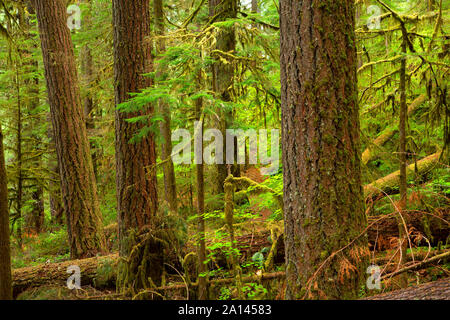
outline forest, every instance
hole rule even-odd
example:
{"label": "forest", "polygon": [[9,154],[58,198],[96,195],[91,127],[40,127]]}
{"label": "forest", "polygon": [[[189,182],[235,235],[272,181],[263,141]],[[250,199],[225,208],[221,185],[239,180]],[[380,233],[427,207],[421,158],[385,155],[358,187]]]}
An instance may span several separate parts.
{"label": "forest", "polygon": [[449,94],[450,58],[450,0],[0,0],[0,300],[450,300],[450,119]]}

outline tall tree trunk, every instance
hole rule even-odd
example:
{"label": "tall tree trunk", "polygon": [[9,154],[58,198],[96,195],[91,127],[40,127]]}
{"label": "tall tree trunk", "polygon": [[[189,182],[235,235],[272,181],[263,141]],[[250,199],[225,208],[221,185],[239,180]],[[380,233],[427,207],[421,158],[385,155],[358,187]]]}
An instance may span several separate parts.
{"label": "tall tree trunk", "polygon": [[[172,155],[171,126],[171,113],[169,105],[165,101],[160,101],[159,106],[163,119],[160,125],[160,130],[163,141],[161,145],[161,160],[164,162],[163,167],[164,181],[165,199],[169,205],[170,209],[175,213],[177,210],[177,205],[176,184],[174,166],[171,155]],[[165,32],[163,5],[163,0],[154,0],[154,7],[156,26],[156,34],[159,36],[164,36]],[[165,40],[162,38],[157,40],[157,53],[162,54],[166,51]],[[158,66],[157,78],[164,76],[164,71],[162,66]]]}
{"label": "tall tree trunk", "polygon": [[251,3],[251,12],[254,13],[258,13],[258,0],[252,0]]}
{"label": "tall tree trunk", "polygon": [[[402,53],[406,56],[401,60],[400,73],[400,107],[399,130],[399,149],[400,171],[399,184],[400,194],[399,211],[402,212],[406,210],[407,202],[407,168],[406,141],[406,137],[408,110],[406,100],[406,70],[407,34],[403,34],[403,39],[401,47]],[[399,254],[399,260],[400,264],[406,263],[407,237],[405,227],[401,218],[402,217],[398,217],[400,249]],[[400,286],[404,289],[407,285],[407,279],[406,274],[401,274],[399,277]]]}
{"label": "tall tree trunk", "polygon": [[[354,1],[338,1],[326,2],[315,0],[280,0],[281,50],[282,128],[284,179],[284,202],[286,254],[287,299],[307,298],[312,299],[337,299],[356,298],[365,275],[368,252],[367,236],[359,237],[367,225],[364,209],[363,191],[361,182],[360,159],[359,115],[357,101],[357,92]],[[333,256],[338,250],[348,245],[354,239],[358,239],[347,249]]]}
{"label": "tall tree trunk", "polygon": [[105,240],[103,232],[102,219],[98,201],[97,190],[90,151],[84,119],[75,60],[70,33],[67,24],[67,17],[65,3],[61,0],[54,0],[50,6],[45,0],[33,0],[38,19],[50,107],[51,111],[53,128],[60,169],[61,186],[64,208],[68,223],[71,258],[79,258],[93,256],[105,249]]}
{"label": "tall tree trunk", "polygon": [[32,196],[31,225],[27,226],[36,234],[40,234],[43,230],[45,219],[44,204],[43,193],[43,189],[41,185],[37,184],[36,183],[35,188],[36,189],[32,192]]}
{"label": "tall tree trunk", "polygon": [[[84,115],[87,129],[88,137],[93,136],[95,127],[94,112],[95,107],[94,102],[92,95],[92,83],[94,71],[93,57],[89,45],[85,44],[81,50],[81,68],[82,80],[84,85],[87,90],[83,100]],[[96,178],[98,177],[98,169],[97,163],[98,153],[96,149],[96,144],[92,141],[90,145],[93,167]],[[83,16],[83,25],[89,28],[91,25],[91,15],[89,14]],[[89,5],[90,5],[90,0],[83,1]],[[93,10],[89,10],[90,13]]]}
{"label": "tall tree trunk", "polygon": [[7,178],[5,166],[5,162],[3,144],[3,134],[0,126],[0,258],[0,300],[12,300],[12,286],[11,267],[10,244],[9,216],[8,205],[8,195]]}
{"label": "tall tree trunk", "polygon": [[[94,102],[92,96],[92,91],[91,84],[93,76],[93,59],[92,55],[91,50],[88,45],[84,45],[81,51],[81,69],[82,77],[84,84],[87,89],[87,92],[84,98],[83,105],[84,113],[84,117],[88,134],[88,138],[92,136],[95,128],[94,111]],[[97,164],[97,157],[96,146],[94,142],[90,142],[90,147],[93,166],[94,174],[97,178],[98,175]]]}
{"label": "tall tree trunk", "polygon": [[[219,58],[212,67],[212,84],[213,90],[218,98],[225,102],[232,102],[232,97],[231,86],[232,86],[234,74],[234,67],[233,63],[224,64]],[[214,21],[224,21],[228,19],[236,18],[237,14],[237,0],[209,0],[210,17],[218,16]],[[227,30],[223,30],[216,38],[216,43],[215,50],[226,53],[235,51],[236,43],[234,26]],[[221,105],[218,111],[219,119],[217,124],[225,140],[227,128],[231,127],[233,119],[233,114],[232,110],[224,110]],[[216,193],[224,193],[224,182],[228,175],[227,166],[225,162],[226,146],[224,142],[224,164],[217,164],[217,185]],[[237,169],[239,166],[234,166],[233,174],[238,175]]]}
{"label": "tall tree trunk", "polygon": [[[206,275],[200,276],[201,274],[205,274],[207,270],[207,267],[205,263],[206,259],[206,234],[205,219],[204,215],[205,211],[205,200],[204,177],[204,165],[202,160],[201,163],[196,164],[197,190],[197,209],[198,221],[197,225],[198,245],[197,249],[198,257],[198,272],[199,276],[198,281],[198,300],[208,300],[207,289],[207,279]],[[203,119],[202,115],[203,103],[203,99],[200,98],[195,101],[195,110],[196,120],[200,122],[198,129],[199,136],[194,137],[196,143],[201,149],[196,151],[197,154],[201,154],[203,158]],[[201,88],[201,74],[198,75],[198,88]]]}
{"label": "tall tree trunk", "polygon": [[[132,287],[132,292],[142,288],[160,284],[163,270],[163,255],[161,243],[156,240],[161,237],[158,233],[162,224],[157,213],[158,206],[156,173],[156,154],[154,138],[151,133],[136,143],[129,142],[145,124],[139,123],[128,123],[125,119],[133,117],[153,114],[153,108],[150,104],[146,109],[138,112],[127,113],[117,110],[115,119],[116,141],[116,178],[120,251],[121,257],[127,257],[129,262],[120,267],[119,273],[118,288],[125,289]],[[126,101],[130,98],[129,93],[137,92],[144,88],[152,85],[152,80],[142,75],[153,71],[153,67],[150,42],[146,39],[150,34],[150,12],[149,1],[145,0],[130,1],[126,0],[113,0],[114,51],[115,67],[115,95],[116,105]],[[148,230],[150,235],[144,245],[140,247],[144,252],[131,258],[130,253],[137,240],[134,234]]]}
{"label": "tall tree trunk", "polygon": [[17,105],[17,116],[16,114],[17,128],[16,146],[15,150],[16,152],[17,172],[16,197],[15,199],[16,207],[16,233],[18,245],[21,249],[23,245],[23,232],[22,228],[23,224],[22,210],[23,204],[23,184],[24,180],[23,171],[22,133],[22,104],[20,91],[20,87],[19,66],[17,61],[16,64],[16,80],[15,78]]}
{"label": "tall tree trunk", "polygon": [[40,101],[39,92],[38,61],[33,58],[32,51],[37,49],[37,41],[36,36],[31,33],[32,25],[31,17],[25,15],[25,8],[30,13],[35,14],[34,9],[31,4],[18,2],[19,14],[19,23],[21,27],[25,32],[26,40],[33,43],[30,45],[26,45],[21,51],[22,65],[25,75],[34,74],[31,78],[25,77],[24,82],[27,94],[24,101],[27,118],[31,119],[28,130],[29,134],[32,139],[32,146],[33,152],[32,159],[32,178],[31,211],[25,216],[25,229],[28,233],[33,232],[37,234],[41,233],[44,225],[45,214],[44,209],[44,192],[43,183],[36,173],[41,171],[42,165],[42,138],[39,133],[39,128],[43,122],[38,110]]}
{"label": "tall tree trunk", "polygon": [[[62,226],[64,218],[64,209],[62,203],[60,178],[59,173],[60,172],[57,158],[55,141],[52,127],[50,125],[48,129],[47,136],[50,141],[51,148],[49,151],[49,155],[47,164],[47,168],[50,174],[49,177],[49,183],[48,187],[49,195],[49,203],[52,222]],[[51,124],[51,115],[50,112],[47,116],[47,121]],[[70,239],[70,233],[69,236]]]}
{"label": "tall tree trunk", "polygon": [[[32,163],[32,167],[35,172],[41,172],[43,160],[42,157],[43,152],[42,149],[42,139],[39,133],[35,133],[36,127],[42,126],[42,117],[36,114],[35,116],[36,110],[39,106],[39,91],[38,87],[39,83],[39,79],[35,77],[31,85],[30,94],[33,98],[28,107],[29,109],[28,116],[33,117],[33,123],[31,124],[32,140],[36,143],[34,144],[36,154]],[[42,180],[39,175],[35,175],[32,180],[33,186],[30,224],[26,225],[30,229],[36,234],[42,233],[45,221],[44,190]],[[37,69],[37,63],[33,64],[33,68]]]}

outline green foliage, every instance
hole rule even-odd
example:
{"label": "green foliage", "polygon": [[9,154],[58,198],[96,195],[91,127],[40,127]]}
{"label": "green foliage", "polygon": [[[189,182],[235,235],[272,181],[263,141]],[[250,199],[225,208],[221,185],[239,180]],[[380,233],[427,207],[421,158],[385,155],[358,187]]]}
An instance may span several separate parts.
{"label": "green foliage", "polygon": [[38,288],[34,288],[26,291],[20,294],[17,298],[17,300],[39,300],[37,301],[44,300],[71,300],[75,298],[72,291],[66,287],[58,285],[50,285],[44,286]]}
{"label": "green foliage", "polygon": [[232,288],[226,287],[221,287],[220,289],[220,293],[219,300],[228,300],[230,299],[232,294],[231,289]]}
{"label": "green foliage", "polygon": [[262,285],[257,283],[247,283],[242,289],[245,294],[246,294],[246,298],[250,300],[261,300],[265,299],[268,292],[266,288]]}
{"label": "green foliage", "polygon": [[429,186],[431,187],[433,191],[437,192],[442,193],[447,196],[449,196],[450,194],[450,171],[447,167],[446,169],[437,170],[433,173],[434,178]]}
{"label": "green foliage", "polygon": [[101,287],[108,286],[113,287],[114,285],[117,272],[116,264],[112,261],[105,260],[102,264],[98,266],[96,274],[94,281],[94,285],[97,287]]}
{"label": "green foliage", "polygon": [[[152,132],[159,152],[162,141],[159,126],[163,118],[157,104],[164,103],[170,107],[171,130],[182,128],[193,132],[193,122],[197,117],[195,109],[199,100],[206,127],[216,127],[220,113],[233,113],[232,128],[253,129],[281,129],[281,109],[279,9],[278,1],[259,0],[259,13],[251,13],[242,3],[237,18],[211,23],[207,2],[193,15],[200,1],[169,1],[165,2],[166,51],[154,57],[155,70],[145,75],[153,80],[153,86],[131,94],[132,99],[118,106],[116,110],[126,114],[128,122],[142,125],[130,143],[138,143]],[[423,93],[427,99],[409,116],[407,140],[408,163],[412,163],[449,145],[450,117],[448,102],[449,42],[449,1],[443,1],[441,23],[436,25],[439,12],[436,0],[434,8],[427,8],[428,1],[383,1],[404,18],[412,49],[405,56],[400,52],[401,31],[395,18],[388,15],[381,20],[381,30],[367,30],[368,5],[379,5],[379,1],[357,1],[356,41],[358,56],[358,75],[361,139],[361,152],[369,147],[384,130],[398,128],[399,106],[399,73],[400,57],[407,60],[407,104]],[[69,259],[66,228],[51,225],[49,206],[50,181],[59,179],[49,172],[49,162],[55,158],[55,149],[48,136],[49,126],[45,82],[36,17],[28,13],[24,14],[29,25],[23,30],[0,9],[0,34],[8,38],[0,38],[0,123],[4,128],[13,239],[23,237],[23,250],[14,247],[13,268]],[[75,53],[81,66],[81,49],[88,45],[93,56],[94,78],[89,84],[80,76],[81,97],[91,97],[95,104],[93,115],[95,129],[89,130],[89,138],[97,153],[99,199],[105,226],[117,222],[115,176],[115,146],[114,121],[116,109],[114,99],[112,2],[107,0],[93,0],[80,3],[83,15],[82,29],[72,32]],[[208,272],[201,276],[222,277],[231,275],[221,258],[235,253],[225,225],[223,194],[213,194],[216,183],[214,166],[205,166],[206,238],[208,242]],[[175,165],[179,210],[173,214],[159,201],[167,226],[176,232],[178,244],[183,245],[194,239],[197,232],[195,165]],[[422,177],[412,176],[408,182],[409,209],[429,212],[449,206],[450,184],[449,168],[437,168]],[[263,193],[250,199],[235,199],[234,222],[238,234],[253,227],[256,215],[265,209],[270,212],[269,222],[283,220],[283,213],[271,193]],[[363,167],[363,184],[369,183],[398,170],[398,134],[394,134],[388,142],[378,148],[378,156]],[[22,230],[36,203],[32,196],[39,186],[44,189],[45,225],[47,232],[32,238]],[[212,91],[212,68],[218,61],[232,67],[234,75],[229,87],[231,102]],[[252,274],[263,266],[270,249],[264,248],[244,261],[239,255],[242,271]],[[233,53],[215,50],[218,36],[232,29],[236,32],[236,49]],[[392,201],[399,201],[398,194],[375,202],[373,215],[393,213]],[[281,167],[278,173],[268,178],[261,184],[274,190],[278,196],[283,194],[283,173]],[[259,284],[251,283],[242,287],[247,299],[267,298],[267,290]],[[98,282],[109,281],[114,266],[107,264],[98,269]],[[164,189],[161,159],[157,159],[158,196],[163,199]],[[235,287],[221,287],[220,299],[234,299]],[[18,18],[20,1],[7,1],[7,8]],[[136,116],[136,112],[146,110],[150,105],[156,110],[153,114]],[[22,198],[19,200],[19,180],[23,180]],[[23,149],[22,159],[18,159],[19,145]],[[148,40],[154,44],[158,39],[153,35]],[[60,294],[49,288],[49,296]],[[440,161],[448,165],[448,158],[443,157]]]}
{"label": "green foliage", "polygon": [[264,261],[264,256],[262,252],[258,252],[256,253],[252,256],[251,260],[256,263],[260,266],[262,266]]}
{"label": "green foliage", "polygon": [[12,268],[19,268],[27,266],[33,266],[49,262],[54,263],[69,260],[70,256],[69,251],[69,247],[67,239],[67,232],[63,228],[52,232],[41,233],[38,237],[24,238],[23,251],[18,248],[13,248],[14,252],[12,262]]}

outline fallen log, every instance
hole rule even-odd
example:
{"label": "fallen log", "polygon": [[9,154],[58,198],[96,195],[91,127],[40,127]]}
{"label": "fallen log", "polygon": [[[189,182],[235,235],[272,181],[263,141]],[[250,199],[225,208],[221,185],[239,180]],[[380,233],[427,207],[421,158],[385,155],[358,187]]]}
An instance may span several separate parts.
{"label": "fallen log", "polygon": [[[398,189],[400,176],[400,172],[399,170],[375,181],[369,184],[364,187],[364,194],[366,198],[374,198],[384,194],[384,193],[388,193],[395,189]],[[441,152],[438,152],[417,162],[417,170],[417,174],[422,175],[431,171],[434,166],[436,166],[440,158]],[[416,164],[413,163],[407,167],[407,175],[408,177],[414,174],[416,168]]]}
{"label": "fallen log", "polygon": [[398,131],[398,129],[391,128],[387,128],[373,141],[373,145],[365,149],[365,150],[362,154],[362,163],[365,165],[370,162],[370,161],[375,160],[378,155],[378,149],[380,148],[390,140]]}
{"label": "fallen log", "polygon": [[[411,236],[420,246],[427,246],[428,244],[426,240],[422,239],[420,243],[417,242],[419,237],[423,236],[429,241],[431,245],[435,246],[440,243],[444,244],[449,241],[450,225],[450,210],[447,209],[431,215],[431,214],[418,211],[413,211],[402,214],[403,217],[411,234]],[[393,216],[388,218],[377,221],[377,217],[369,217],[369,224],[374,223],[368,230],[369,245],[378,251],[388,250],[388,249],[392,248],[391,239],[398,237],[398,224],[397,217]]]}
{"label": "fallen log", "polygon": [[33,267],[29,267],[13,270],[12,274],[13,278],[13,292],[15,297],[22,292],[30,288],[39,287],[43,285],[54,284],[65,286],[72,273],[67,273],[68,268],[72,266],[79,266],[81,274],[81,285],[94,285],[100,288],[109,287],[115,283],[115,265],[118,260],[118,254],[111,255],[78,260],[74,260],[58,263],[50,263]]}
{"label": "fallen log", "polygon": [[[385,144],[398,132],[398,128],[386,128],[373,142],[362,154],[362,161],[364,165],[371,161],[376,159],[379,154],[378,150]],[[408,110],[408,117],[412,115],[420,105],[426,101],[427,97],[424,93],[418,97],[409,105]]]}
{"label": "fallen log", "polygon": [[[66,272],[69,266],[76,265],[80,267],[82,285],[91,285],[98,289],[114,287],[116,272],[114,267],[118,259],[118,254],[108,256],[41,265],[13,270],[13,284],[15,297],[26,289],[52,283],[57,283],[65,286],[70,275]],[[409,230],[421,233],[427,237],[433,246],[440,242],[444,244],[448,241],[450,226],[450,210],[443,210],[442,212],[432,215],[420,212],[404,213],[404,218]],[[381,250],[390,249],[392,245],[391,238],[398,238],[398,224],[397,219],[393,216],[381,220],[377,217],[369,217],[369,222],[371,226],[368,230],[369,245],[372,249]],[[236,236],[237,247],[241,254],[241,262],[248,260],[257,252],[261,251],[264,247],[270,248],[272,244],[270,231]],[[280,233],[273,255],[273,264],[281,264],[285,263],[283,237]],[[183,250],[185,254],[196,251],[193,243],[188,243]],[[217,250],[217,257],[218,263],[226,264],[226,256]],[[177,265],[178,261],[174,261],[172,265]],[[423,245],[427,245],[424,240]]]}
{"label": "fallen log", "polygon": [[388,293],[380,294],[365,298],[364,300],[450,300],[450,278],[446,278],[437,281],[424,284],[390,292]]}
{"label": "fallen log", "polygon": [[[185,291],[189,297],[188,291],[189,292],[198,287],[198,282],[188,284],[184,283],[174,284],[160,287],[149,290],[145,290],[140,292],[132,298],[135,299],[140,299],[148,295],[156,294],[162,296],[166,294],[170,291]],[[274,272],[272,273],[262,273],[258,275],[254,275],[250,276],[242,277],[241,282],[244,283],[260,283],[264,281],[269,281],[278,279],[283,280],[285,279],[285,272]],[[223,286],[230,285],[236,282],[236,278],[231,278],[213,279],[208,281],[208,287],[209,295],[215,296],[214,289],[219,288]]]}
{"label": "fallen log", "polygon": [[[431,245],[445,244],[450,241],[450,210],[446,209],[432,215],[424,212],[414,211],[403,214],[408,230],[412,232],[414,237],[420,234],[427,238]],[[398,222],[395,216],[383,218],[379,217],[369,217],[368,222],[370,226],[368,233],[369,246],[373,250],[381,251],[390,249],[398,243],[390,240],[398,238]],[[266,231],[261,233],[236,237],[238,243],[238,247],[241,248],[242,259],[248,258],[265,247],[270,247],[272,242],[269,241],[270,231]],[[284,263],[284,244],[283,237],[280,237],[274,257],[275,264]],[[427,246],[428,244],[424,238],[420,244],[420,246]]]}

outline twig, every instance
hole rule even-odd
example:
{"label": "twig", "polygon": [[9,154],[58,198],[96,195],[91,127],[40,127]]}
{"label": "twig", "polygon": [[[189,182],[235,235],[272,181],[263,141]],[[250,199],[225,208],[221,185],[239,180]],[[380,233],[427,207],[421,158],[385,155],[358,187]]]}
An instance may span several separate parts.
{"label": "twig", "polygon": [[408,267],[403,268],[390,274],[388,274],[382,277],[381,280],[383,280],[389,277],[392,277],[410,270],[415,270],[419,268],[422,268],[426,266],[431,263],[438,261],[445,258],[450,257],[450,251],[449,251],[442,254],[438,255],[426,260]]}

